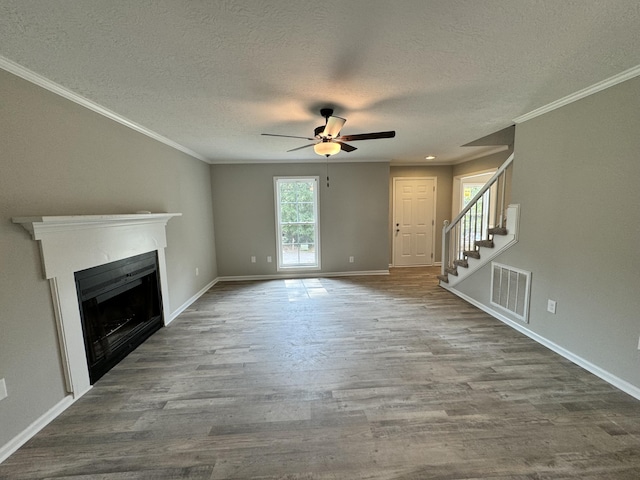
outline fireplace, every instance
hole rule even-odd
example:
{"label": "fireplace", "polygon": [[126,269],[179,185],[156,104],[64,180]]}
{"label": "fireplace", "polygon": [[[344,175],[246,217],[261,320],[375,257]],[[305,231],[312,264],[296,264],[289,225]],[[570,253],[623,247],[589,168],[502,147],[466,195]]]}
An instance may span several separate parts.
{"label": "fireplace", "polygon": [[[84,336],[85,322],[80,306],[88,298],[79,301],[76,273],[150,253],[157,261],[155,275],[159,290],[158,296],[159,308],[158,315],[152,314],[152,318],[158,317],[161,324],[168,324],[174,317],[170,308],[165,251],[167,244],[165,226],[171,218],[180,216],[180,213],[142,213],[137,214],[44,216],[34,217],[14,217],[13,222],[22,225],[40,245],[44,278],[49,280],[52,302],[57,326],[61,357],[67,391],[76,399],[88,392],[93,382],[89,373],[88,363],[104,354],[110,347],[88,353]],[[111,293],[102,293],[96,303],[107,305],[114,296],[108,297],[116,291],[112,289]],[[139,327],[148,338],[155,326]],[[136,304],[139,293],[129,292]],[[143,286],[154,280],[141,281]],[[132,329],[136,322],[128,322]]]}
{"label": "fireplace", "polygon": [[156,251],[143,254],[76,272],[75,276],[90,382],[94,383],[156,331],[164,325],[161,306],[161,295],[159,289],[157,260]]}

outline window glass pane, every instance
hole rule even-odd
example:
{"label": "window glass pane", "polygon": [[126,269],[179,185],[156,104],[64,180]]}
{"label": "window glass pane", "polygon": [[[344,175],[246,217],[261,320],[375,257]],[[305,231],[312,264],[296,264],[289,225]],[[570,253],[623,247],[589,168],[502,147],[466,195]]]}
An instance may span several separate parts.
{"label": "window glass pane", "polygon": [[299,182],[297,190],[297,201],[302,202],[314,202],[314,192],[313,183],[309,182]]}
{"label": "window glass pane", "polygon": [[281,203],[281,223],[298,223],[298,207],[296,203]]}
{"label": "window glass pane", "polygon": [[276,203],[279,236],[278,241],[278,255],[279,267],[319,267],[318,244],[318,227],[316,215],[317,209],[317,178],[277,178],[275,183],[277,194]]}
{"label": "window glass pane", "polygon": [[314,207],[313,203],[301,203],[297,205],[299,214],[298,219],[299,222],[314,222]]}
{"label": "window glass pane", "polygon": [[295,201],[296,195],[295,188],[295,184],[291,183],[280,183],[279,185],[281,200],[281,202],[291,202]]}
{"label": "window glass pane", "polygon": [[296,243],[297,229],[296,225],[281,225],[281,244],[291,244]]}
{"label": "window glass pane", "polygon": [[289,245],[283,245],[282,254],[282,265],[287,266],[294,266],[299,264],[299,246],[295,244],[291,244]]}
{"label": "window glass pane", "polygon": [[298,242],[302,244],[311,244],[311,245],[315,243],[315,230],[314,225],[308,224],[302,224],[304,225],[299,225],[297,233],[298,237]]}

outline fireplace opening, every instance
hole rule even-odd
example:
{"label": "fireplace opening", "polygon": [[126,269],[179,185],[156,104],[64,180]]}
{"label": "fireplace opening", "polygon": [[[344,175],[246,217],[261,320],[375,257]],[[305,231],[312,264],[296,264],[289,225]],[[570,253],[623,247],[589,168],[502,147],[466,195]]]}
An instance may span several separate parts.
{"label": "fireplace opening", "polygon": [[91,385],[93,384],[156,331],[164,325],[162,316],[161,299],[156,252],[151,252],[77,272],[75,276]]}

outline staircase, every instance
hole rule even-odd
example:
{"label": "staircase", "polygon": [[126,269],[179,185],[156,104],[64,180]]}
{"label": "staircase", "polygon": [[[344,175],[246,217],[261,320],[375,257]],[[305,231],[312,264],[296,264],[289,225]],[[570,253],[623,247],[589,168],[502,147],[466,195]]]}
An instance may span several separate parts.
{"label": "staircase", "polygon": [[513,159],[513,153],[452,222],[445,221],[442,238],[442,270],[439,278],[441,286],[452,287],[487,263],[512,245],[517,242],[519,211],[519,205],[506,205]]}

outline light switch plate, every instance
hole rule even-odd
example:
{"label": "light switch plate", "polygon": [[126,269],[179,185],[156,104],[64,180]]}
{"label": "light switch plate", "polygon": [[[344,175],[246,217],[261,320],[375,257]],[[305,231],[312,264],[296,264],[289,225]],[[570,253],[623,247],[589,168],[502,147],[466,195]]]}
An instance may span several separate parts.
{"label": "light switch plate", "polygon": [[556,312],[556,301],[554,300],[548,299],[547,311],[553,314],[557,313]]}

